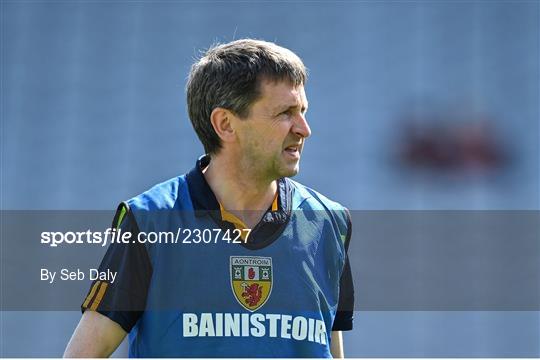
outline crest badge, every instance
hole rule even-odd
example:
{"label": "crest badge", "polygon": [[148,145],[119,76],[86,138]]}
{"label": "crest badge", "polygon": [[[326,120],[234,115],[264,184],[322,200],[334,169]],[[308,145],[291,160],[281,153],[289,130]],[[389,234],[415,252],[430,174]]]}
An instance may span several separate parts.
{"label": "crest badge", "polygon": [[273,279],[272,266],[272,257],[241,256],[230,256],[230,269],[231,287],[237,301],[246,309],[252,312],[263,306],[269,298],[272,290]]}

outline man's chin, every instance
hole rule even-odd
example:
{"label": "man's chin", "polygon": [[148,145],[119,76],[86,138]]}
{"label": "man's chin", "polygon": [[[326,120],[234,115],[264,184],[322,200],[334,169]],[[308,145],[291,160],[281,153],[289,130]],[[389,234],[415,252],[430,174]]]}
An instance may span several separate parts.
{"label": "man's chin", "polygon": [[299,170],[299,166],[297,164],[295,167],[291,168],[284,169],[281,173],[282,176],[280,177],[293,177],[298,174]]}

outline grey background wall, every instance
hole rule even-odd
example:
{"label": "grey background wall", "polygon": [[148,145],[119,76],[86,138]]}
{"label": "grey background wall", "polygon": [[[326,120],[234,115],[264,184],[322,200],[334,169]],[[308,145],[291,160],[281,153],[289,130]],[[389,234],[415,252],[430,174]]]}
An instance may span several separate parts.
{"label": "grey background wall", "polygon": [[[354,210],[421,209],[539,210],[540,204],[539,48],[540,3],[536,1],[340,1],[231,2],[135,1],[2,1],[1,88],[1,210],[109,209],[155,183],[187,171],[203,151],[187,119],[184,88],[189,67],[200,51],[212,44],[250,36],[272,41],[297,51],[311,71],[307,89],[310,106],[308,117],[313,133],[306,146],[298,179]],[[358,312],[354,331],[345,334],[347,354],[354,357],[437,356],[540,356],[540,312],[370,312]],[[406,111],[430,112],[432,108],[443,114],[484,114],[513,159],[503,172],[452,175],[404,170],[394,159],[397,143]],[[80,316],[74,312],[3,312],[1,316],[1,356],[60,356]]]}

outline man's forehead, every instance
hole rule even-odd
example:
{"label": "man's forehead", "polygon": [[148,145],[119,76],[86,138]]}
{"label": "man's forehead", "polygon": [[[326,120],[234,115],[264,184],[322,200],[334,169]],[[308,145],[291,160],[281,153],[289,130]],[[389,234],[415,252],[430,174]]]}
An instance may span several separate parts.
{"label": "man's forehead", "polygon": [[260,99],[265,105],[274,107],[278,106],[294,106],[307,107],[307,100],[303,84],[297,85],[287,81],[263,81],[261,85],[261,97]]}

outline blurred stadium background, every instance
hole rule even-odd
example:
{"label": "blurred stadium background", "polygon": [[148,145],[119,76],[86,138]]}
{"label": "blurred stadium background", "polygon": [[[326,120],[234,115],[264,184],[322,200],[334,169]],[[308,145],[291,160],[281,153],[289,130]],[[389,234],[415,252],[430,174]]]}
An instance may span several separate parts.
{"label": "blurred stadium background", "polygon": [[[538,210],[540,206],[540,35],[540,3],[536,1],[296,1],[271,2],[97,1],[1,1],[1,210],[109,209],[155,183],[189,170],[202,151],[186,115],[184,83],[193,59],[212,43],[251,37],[274,41],[299,53],[311,71],[306,91],[311,105],[308,117],[313,133],[306,146],[298,179],[354,210],[421,209]],[[356,315],[355,330],[345,335],[346,355],[353,357],[540,357],[540,312],[367,312]],[[1,356],[60,356],[80,316],[77,312],[1,312]],[[362,284],[357,284],[357,296],[362,297]],[[125,345],[115,355],[126,355]]]}

